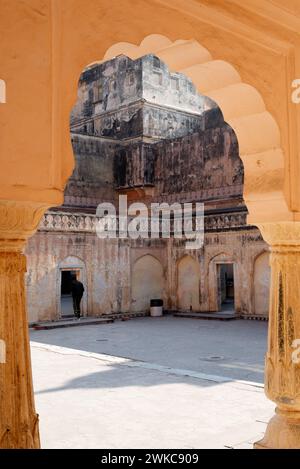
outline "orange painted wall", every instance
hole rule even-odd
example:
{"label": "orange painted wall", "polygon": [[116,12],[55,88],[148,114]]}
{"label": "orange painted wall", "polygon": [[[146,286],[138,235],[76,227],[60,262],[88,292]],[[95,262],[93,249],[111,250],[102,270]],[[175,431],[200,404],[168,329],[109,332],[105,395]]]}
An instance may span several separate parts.
{"label": "orange painted wall", "polygon": [[[300,171],[299,145],[296,134],[300,132],[300,110],[291,101],[291,80],[300,74],[300,18],[289,13],[296,9],[292,1],[285,3],[284,13],[276,6],[271,7],[269,1],[259,0],[259,6],[255,0],[189,0],[188,4],[182,0],[84,0],[26,0],[0,0],[1,14],[0,23],[1,36],[0,48],[1,64],[0,77],[7,82],[7,104],[0,106],[0,154],[2,169],[0,174],[1,198],[39,200],[58,204],[61,200],[61,191],[72,170],[73,158],[69,136],[69,113],[76,99],[77,80],[84,66],[100,59],[111,45],[124,40],[138,45],[146,35],[157,33],[162,34],[173,40],[194,38],[211,52],[214,59],[222,59],[233,65],[241,76],[242,81],[253,85],[262,96],[268,109],[278,123],[285,157],[285,198],[295,212],[300,209],[298,175]],[[273,188],[267,187],[266,192],[272,192]],[[274,184],[278,184],[278,178],[274,177]]]}

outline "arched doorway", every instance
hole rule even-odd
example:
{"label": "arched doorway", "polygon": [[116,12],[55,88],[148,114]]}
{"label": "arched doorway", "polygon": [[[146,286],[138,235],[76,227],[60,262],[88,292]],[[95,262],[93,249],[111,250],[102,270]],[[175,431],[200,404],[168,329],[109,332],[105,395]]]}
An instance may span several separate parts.
{"label": "arched doorway", "polygon": [[265,316],[267,317],[269,313],[269,303],[270,281],[270,275],[269,254],[268,252],[264,252],[255,259],[254,266],[253,284],[254,290],[254,312],[256,315]]}
{"label": "arched doorway", "polygon": [[164,287],[164,277],[163,268],[161,262],[153,256],[147,254],[138,259],[134,264],[131,277],[131,303],[132,311],[148,311],[149,309],[151,299],[163,299]]}
{"label": "arched doorway", "polygon": [[200,297],[199,293],[200,273],[200,269],[199,264],[192,256],[187,255],[179,260],[177,267],[177,308],[181,310],[200,311]]}
{"label": "arched doorway", "polygon": [[87,299],[87,276],[85,263],[79,258],[75,256],[68,256],[59,263],[57,268],[56,283],[57,311],[57,318],[65,318],[73,316],[72,300],[71,295],[71,285],[72,277],[75,277],[83,283],[85,290],[81,304],[81,313],[84,317],[88,314]]}
{"label": "arched doorway", "polygon": [[209,311],[224,311],[233,312],[237,309],[238,299],[236,294],[238,289],[238,282],[234,281],[239,279],[236,274],[237,266],[235,261],[228,253],[219,253],[212,257],[209,262],[208,269],[208,281],[207,285],[209,298]]}

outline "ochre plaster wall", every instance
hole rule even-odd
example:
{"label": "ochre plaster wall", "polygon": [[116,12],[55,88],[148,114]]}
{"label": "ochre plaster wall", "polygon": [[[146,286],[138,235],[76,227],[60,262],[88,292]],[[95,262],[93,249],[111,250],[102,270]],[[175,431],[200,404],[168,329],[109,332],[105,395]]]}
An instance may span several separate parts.
{"label": "ochre plaster wall", "polygon": [[[261,9],[256,11],[241,1],[189,1],[189,9],[182,0],[162,0],[133,2],[129,1],[86,0],[82,15],[82,2],[78,0],[32,0],[28,2],[15,2],[1,0],[2,34],[1,48],[2,76],[7,85],[7,103],[0,113],[0,125],[5,127],[5,134],[1,140],[1,147],[4,163],[2,174],[2,198],[36,199],[60,203],[59,191],[69,176],[74,164],[69,134],[69,115],[76,100],[77,82],[84,66],[102,58],[109,47],[119,42],[134,44],[122,48],[137,56],[149,52],[158,53],[174,70],[187,72],[201,92],[214,98],[224,112],[225,118],[236,131],[246,172],[245,192],[249,194],[248,203],[253,221],[288,220],[297,219],[297,213],[290,214],[282,197],[283,183],[287,204],[296,211],[299,203],[297,178],[299,173],[297,130],[299,126],[299,110],[291,101],[291,82],[300,71],[299,50],[299,19],[288,14],[282,15],[280,9],[270,7],[269,2],[260,2]],[[178,43],[179,38],[198,41],[201,45]],[[158,34],[143,41],[145,37],[154,33]],[[139,51],[133,46],[142,43]],[[243,82],[253,87],[242,86]],[[259,208],[258,199],[262,201]]]}

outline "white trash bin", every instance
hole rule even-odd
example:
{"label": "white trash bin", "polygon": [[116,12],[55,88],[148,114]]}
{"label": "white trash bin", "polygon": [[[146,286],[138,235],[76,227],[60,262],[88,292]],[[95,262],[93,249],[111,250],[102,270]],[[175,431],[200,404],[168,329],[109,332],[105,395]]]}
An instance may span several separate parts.
{"label": "white trash bin", "polygon": [[150,302],[150,316],[153,317],[159,317],[163,315],[163,300],[159,299],[151,299]]}

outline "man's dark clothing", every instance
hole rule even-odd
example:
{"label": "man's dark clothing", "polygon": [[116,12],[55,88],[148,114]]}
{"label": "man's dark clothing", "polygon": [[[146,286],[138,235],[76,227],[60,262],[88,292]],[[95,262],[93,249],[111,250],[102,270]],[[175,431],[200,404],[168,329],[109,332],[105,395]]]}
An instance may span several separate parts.
{"label": "man's dark clothing", "polygon": [[81,282],[77,280],[73,280],[72,283],[72,287],[71,292],[72,290],[73,305],[74,315],[79,319],[81,314],[80,309],[80,304],[83,294],[84,290],[84,286]]}

